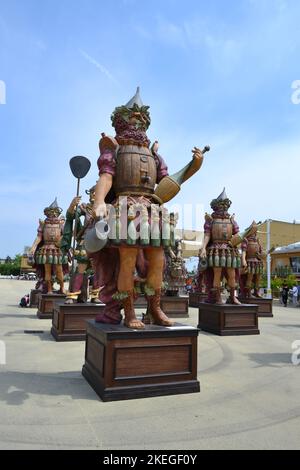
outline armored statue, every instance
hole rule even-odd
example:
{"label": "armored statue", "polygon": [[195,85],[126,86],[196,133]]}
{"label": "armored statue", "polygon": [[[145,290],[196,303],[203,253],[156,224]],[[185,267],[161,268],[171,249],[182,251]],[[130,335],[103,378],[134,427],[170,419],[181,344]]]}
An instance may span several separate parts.
{"label": "armored statue", "polygon": [[[81,203],[81,197],[74,197],[70,204],[66,214],[66,220],[61,244],[61,248],[64,253],[68,253],[71,247],[72,240],[72,236],[76,237],[76,246],[73,255],[76,261],[76,272],[72,273],[69,291],[67,293],[65,303],[84,302],[88,300],[88,278],[87,269],[93,269],[93,255],[88,255],[84,245],[84,236],[85,232],[89,227],[93,221],[93,207],[95,192],[95,186],[86,191],[89,196],[89,203]],[[97,277],[94,273],[92,277],[92,287],[90,297],[92,303],[100,303],[99,296],[100,287],[99,286]],[[77,218],[76,233],[74,223]]]}
{"label": "armored statue", "polygon": [[53,293],[52,275],[55,275],[60,287],[59,293],[64,293],[64,272],[68,272],[68,256],[62,253],[60,246],[64,225],[65,219],[61,216],[62,210],[58,205],[56,198],[52,204],[44,209],[44,213],[46,217],[45,221],[40,220],[37,236],[30,250],[29,255],[37,269],[38,277],[44,280],[47,286],[47,293]]}
{"label": "armored statue", "polygon": [[[136,318],[134,307],[135,294],[134,287],[134,275],[141,250],[147,263],[146,284],[145,289],[149,312],[153,323],[168,326],[173,324],[160,307],[160,303],[164,264],[164,248],[175,244],[174,221],[163,204],[174,197],[180,189],[180,185],[196,172],[202,165],[204,151],[194,148],[192,161],[181,171],[171,177],[164,161],[158,153],[158,145],[157,140],[151,147],[146,132],[150,124],[149,106],[143,105],[138,88],[136,94],[127,104],[116,108],[111,117],[116,133],[115,138],[103,134],[99,144],[100,148],[100,157],[98,161],[99,177],[96,187],[94,209],[95,217],[106,218],[110,232],[106,246],[99,251],[98,273],[100,285],[104,285],[103,276],[107,275],[105,267],[108,260],[110,273],[108,281],[112,289],[115,280],[116,290],[113,297],[124,310],[124,323],[127,327],[137,329],[145,328],[143,322]],[[105,311],[97,320],[102,322],[119,323],[121,318]]]}
{"label": "armored statue", "polygon": [[[241,296],[247,298],[255,297],[257,298],[262,297],[259,295],[260,281],[261,275],[263,272],[263,261],[266,256],[259,239],[257,235],[257,228],[254,233],[244,238],[241,245],[242,251],[242,271],[240,279]],[[252,296],[252,287],[254,288]]]}
{"label": "armored statue", "polygon": [[233,216],[229,214],[228,210],[232,203],[227,196],[224,188],[223,192],[215,199],[212,200],[211,205],[213,212],[211,215],[205,214],[204,235],[203,245],[199,254],[201,263],[207,263],[207,268],[205,273],[205,277],[207,285],[208,299],[210,303],[222,304],[221,291],[221,283],[225,277],[230,294],[228,302],[234,304],[240,304],[235,292],[238,276],[238,271],[241,266],[241,255],[237,246],[242,240],[244,235],[252,234],[253,229],[253,225],[241,236],[239,232],[239,227]]}
{"label": "armored statue", "polygon": [[175,248],[169,247],[165,250],[166,260],[166,266],[165,270],[164,281],[166,284],[166,295],[173,296],[177,296],[180,289],[184,288],[186,283],[187,273],[184,260],[182,254],[182,240],[175,240]]}

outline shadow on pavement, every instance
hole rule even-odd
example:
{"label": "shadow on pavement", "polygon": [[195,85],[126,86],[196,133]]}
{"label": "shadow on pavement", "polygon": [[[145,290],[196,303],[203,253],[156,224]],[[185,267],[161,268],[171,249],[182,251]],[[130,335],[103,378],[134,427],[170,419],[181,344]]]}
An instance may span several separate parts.
{"label": "shadow on pavement", "polygon": [[28,399],[33,397],[29,396],[32,394],[40,396],[42,395],[59,397],[68,396],[73,399],[84,399],[101,401],[83,377],[81,371],[59,372],[43,374],[44,373],[23,372],[1,371],[0,392],[0,400],[6,402],[7,405],[15,406],[23,404]]}
{"label": "shadow on pavement", "polygon": [[284,365],[288,365],[293,366],[291,360],[292,350],[291,353],[251,353],[247,355],[251,361],[258,363],[258,367],[271,367],[280,368]]}
{"label": "shadow on pavement", "polygon": [[300,324],[298,323],[296,324],[278,324],[275,326],[282,328],[300,328]]}
{"label": "shadow on pavement", "polygon": [[[37,328],[33,329],[26,329],[10,331],[4,334],[3,336],[6,337],[18,336],[21,335],[30,337],[31,336],[37,336],[39,337],[41,341],[55,341],[51,334],[49,329],[47,328],[46,327],[44,331],[43,329],[43,325],[42,325]],[[34,330],[38,330],[35,334]]]}

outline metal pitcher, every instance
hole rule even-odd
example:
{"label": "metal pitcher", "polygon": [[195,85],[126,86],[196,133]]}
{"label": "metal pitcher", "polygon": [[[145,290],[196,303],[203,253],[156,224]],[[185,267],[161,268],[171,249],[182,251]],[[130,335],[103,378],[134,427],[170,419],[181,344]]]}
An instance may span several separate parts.
{"label": "metal pitcher", "polygon": [[96,222],[94,226],[89,229],[85,230],[84,241],[84,245],[87,252],[94,253],[102,249],[106,246],[108,240],[108,236],[110,232],[110,228],[105,219],[102,218]]}

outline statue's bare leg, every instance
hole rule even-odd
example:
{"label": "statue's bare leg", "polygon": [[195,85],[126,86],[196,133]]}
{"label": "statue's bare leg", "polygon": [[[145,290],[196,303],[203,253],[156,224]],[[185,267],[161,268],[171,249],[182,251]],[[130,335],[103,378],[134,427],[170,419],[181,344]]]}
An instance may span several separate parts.
{"label": "statue's bare leg", "polygon": [[235,273],[235,268],[227,268],[228,281],[228,285],[230,289],[230,299],[231,303],[238,305],[242,304],[241,303],[237,298],[235,295],[236,282]]}
{"label": "statue's bare leg", "polygon": [[64,278],[63,269],[61,264],[57,264],[59,265],[56,265],[56,277],[60,286],[60,293],[63,294],[65,293],[64,286]]}
{"label": "statue's bare leg", "polygon": [[138,252],[138,248],[119,247],[120,263],[120,269],[118,279],[118,287],[119,295],[125,296],[122,300],[122,305],[124,309],[124,317],[125,315],[124,324],[128,327],[134,329],[140,329],[144,328],[144,324],[139,320],[136,317],[134,309],[134,274],[136,265],[136,261]]}
{"label": "statue's bare leg", "polygon": [[219,304],[223,304],[221,296],[221,283],[222,271],[222,267],[214,267],[213,270],[214,275],[213,280],[213,295],[212,297],[214,301],[214,303]]}
{"label": "statue's bare leg", "polygon": [[261,298],[261,295],[259,294],[260,284],[260,274],[255,274],[254,279],[254,296],[257,298]]}
{"label": "statue's bare leg", "polygon": [[155,324],[166,326],[171,326],[175,323],[167,317],[160,307],[161,293],[161,289],[163,277],[164,259],[164,253],[163,248],[145,248],[145,256],[148,262],[147,281],[147,289],[154,291],[147,294],[148,306],[148,311],[153,320]]}
{"label": "statue's bare leg", "polygon": [[47,292],[48,294],[52,294],[53,293],[52,284],[52,265],[47,263],[47,264],[44,265],[45,273],[45,279],[47,286]]}
{"label": "statue's bare leg", "polygon": [[251,293],[253,277],[253,274],[250,272],[248,272],[247,275],[246,287],[248,294],[249,298],[252,298],[253,297]]}

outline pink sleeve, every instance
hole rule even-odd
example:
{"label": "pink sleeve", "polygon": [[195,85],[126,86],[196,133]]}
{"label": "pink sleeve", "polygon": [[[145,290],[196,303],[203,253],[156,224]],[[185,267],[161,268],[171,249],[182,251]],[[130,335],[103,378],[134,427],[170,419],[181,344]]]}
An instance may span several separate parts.
{"label": "pink sleeve", "polygon": [[157,183],[158,183],[166,176],[168,176],[168,168],[165,162],[161,156],[157,154],[156,154],[157,172]]}
{"label": "pink sleeve", "polygon": [[100,156],[97,162],[98,167],[99,171],[99,176],[102,174],[107,173],[112,175],[113,177],[115,174],[116,162],[113,153],[109,150],[105,150]]}
{"label": "pink sleeve", "polygon": [[248,241],[249,240],[245,239],[242,241],[241,248],[243,251],[246,251],[248,246]]}
{"label": "pink sleeve", "polygon": [[233,221],[233,235],[237,234],[238,232],[239,234],[239,227],[236,221]]}
{"label": "pink sleeve", "polygon": [[205,234],[209,234],[211,233],[212,221],[208,220],[206,220],[204,226],[204,232]]}

